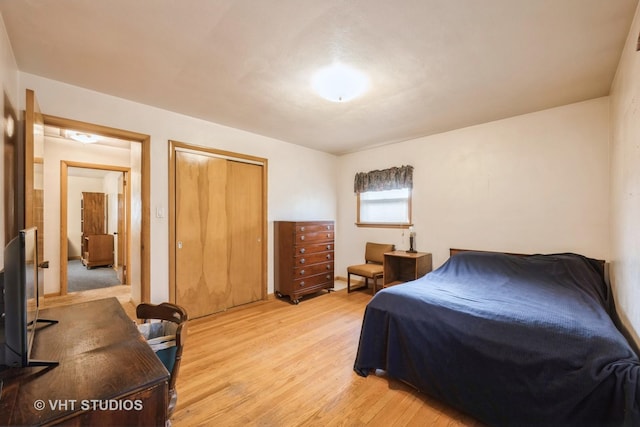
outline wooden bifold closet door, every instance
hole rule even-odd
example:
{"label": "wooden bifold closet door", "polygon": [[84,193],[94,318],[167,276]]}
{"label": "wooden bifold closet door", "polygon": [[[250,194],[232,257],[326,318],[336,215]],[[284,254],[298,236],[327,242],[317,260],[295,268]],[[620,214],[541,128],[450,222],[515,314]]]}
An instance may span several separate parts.
{"label": "wooden bifold closet door", "polygon": [[262,235],[263,225],[263,166],[193,152],[175,151],[175,212],[176,217],[175,294],[176,303],[186,308],[191,318],[196,318],[262,299],[263,275]]}

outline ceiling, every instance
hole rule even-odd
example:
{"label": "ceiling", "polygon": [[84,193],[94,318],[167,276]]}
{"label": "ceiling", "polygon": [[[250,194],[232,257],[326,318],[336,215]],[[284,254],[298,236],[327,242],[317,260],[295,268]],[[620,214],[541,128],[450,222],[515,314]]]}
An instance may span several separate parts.
{"label": "ceiling", "polygon": [[[213,1],[191,0],[0,0],[0,8],[20,71],[26,72],[330,153],[346,153],[607,95],[639,0],[219,0]],[[317,96],[311,89],[310,79],[315,70],[338,60],[369,74],[370,91],[350,102],[332,103]]]}

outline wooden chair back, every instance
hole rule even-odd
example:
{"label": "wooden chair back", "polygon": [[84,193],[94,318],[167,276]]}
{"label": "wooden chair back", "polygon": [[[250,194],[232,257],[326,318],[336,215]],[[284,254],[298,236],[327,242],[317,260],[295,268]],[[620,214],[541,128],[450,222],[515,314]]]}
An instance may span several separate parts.
{"label": "wooden chair back", "polygon": [[393,251],[396,247],[392,244],[387,244],[367,242],[365,249],[365,261],[368,263],[383,264],[384,258],[384,253]]}
{"label": "wooden chair back", "polygon": [[137,318],[145,322],[153,320],[158,320],[172,322],[178,325],[175,333],[176,347],[175,360],[170,374],[169,391],[175,390],[175,385],[180,365],[185,339],[186,341],[188,318],[188,314],[184,308],[175,304],[166,302],[157,305],[145,303],[139,304],[136,308],[136,314]]}

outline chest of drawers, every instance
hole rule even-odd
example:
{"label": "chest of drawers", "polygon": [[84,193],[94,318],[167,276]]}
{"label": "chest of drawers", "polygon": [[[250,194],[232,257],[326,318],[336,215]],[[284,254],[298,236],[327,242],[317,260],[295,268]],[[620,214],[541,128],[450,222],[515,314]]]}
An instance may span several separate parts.
{"label": "chest of drawers", "polygon": [[325,289],[331,290],[334,286],[334,221],[305,221],[301,222],[289,221],[274,221],[274,282],[275,292],[278,297],[289,296],[293,304],[298,304],[301,296]]}

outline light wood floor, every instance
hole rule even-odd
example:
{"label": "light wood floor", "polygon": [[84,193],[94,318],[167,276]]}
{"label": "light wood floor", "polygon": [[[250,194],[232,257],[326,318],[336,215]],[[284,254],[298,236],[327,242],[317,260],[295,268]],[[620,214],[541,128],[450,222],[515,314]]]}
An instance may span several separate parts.
{"label": "light wood floor", "polygon": [[120,302],[129,316],[135,319],[135,307],[131,302],[130,287],[126,285],[118,285],[120,286],[115,286],[92,290],[83,291],[70,293],[63,296],[46,296],[44,302],[43,308],[62,306],[99,299],[112,297],[116,297]]}
{"label": "light wood floor", "polygon": [[[371,294],[364,291],[349,293],[341,291],[304,298],[299,305],[292,305],[286,300],[273,299],[190,321],[180,374],[177,382],[178,402],[172,421],[173,427],[198,426],[443,426],[482,426],[478,422],[433,399],[419,393],[405,384],[388,378],[381,373],[363,379],[353,371],[363,313]],[[127,290],[116,287],[104,292],[94,291],[47,299],[47,306],[52,306],[117,295],[130,316],[135,317],[133,305],[128,300]]]}

